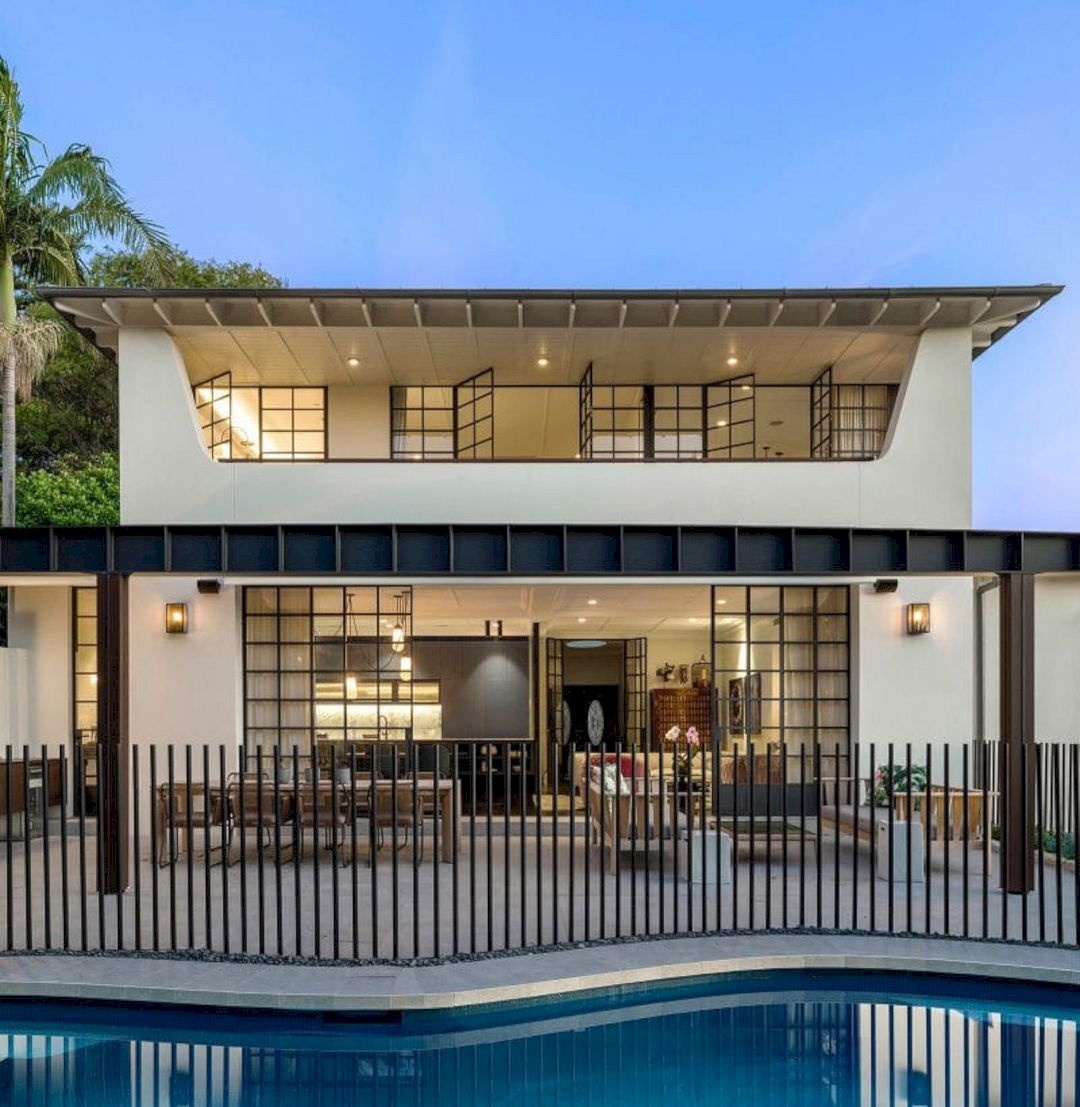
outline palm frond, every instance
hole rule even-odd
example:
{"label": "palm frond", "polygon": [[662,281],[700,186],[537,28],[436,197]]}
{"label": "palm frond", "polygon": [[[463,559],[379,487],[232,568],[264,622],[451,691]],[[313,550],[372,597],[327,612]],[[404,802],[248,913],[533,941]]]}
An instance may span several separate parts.
{"label": "palm frond", "polygon": [[70,201],[67,217],[72,232],[79,238],[105,237],[120,240],[127,248],[144,254],[151,269],[161,278],[165,278],[175,262],[175,249],[159,225],[150,220],[131,205],[111,173],[108,162],[85,145],[75,144],[43,167],[26,195],[32,202],[47,205],[66,200]]}
{"label": "palm frond", "polygon": [[12,324],[0,325],[0,361],[13,354],[16,377],[16,387],[20,400],[25,401],[30,398],[33,385],[59,350],[65,334],[64,327],[56,320],[34,318],[21,314]]}

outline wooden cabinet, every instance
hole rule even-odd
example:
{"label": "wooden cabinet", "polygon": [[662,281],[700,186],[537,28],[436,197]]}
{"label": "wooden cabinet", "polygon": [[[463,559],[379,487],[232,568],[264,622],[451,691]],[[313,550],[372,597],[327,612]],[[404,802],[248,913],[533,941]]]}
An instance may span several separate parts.
{"label": "wooden cabinet", "polygon": [[678,726],[683,734],[691,726],[696,727],[703,747],[711,742],[711,688],[677,687],[651,690],[651,736],[653,748],[659,748],[671,726]]}

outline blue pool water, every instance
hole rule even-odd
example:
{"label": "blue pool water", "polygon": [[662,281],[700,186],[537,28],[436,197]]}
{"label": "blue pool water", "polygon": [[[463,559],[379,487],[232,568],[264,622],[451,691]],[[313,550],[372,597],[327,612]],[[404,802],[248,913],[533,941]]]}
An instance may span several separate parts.
{"label": "blue pool water", "polygon": [[616,989],[560,1002],[536,1002],[446,1014],[360,1017],[270,1016],[105,1006],[19,1003],[0,1006],[0,1105],[164,1105],[180,1107],[259,1105],[530,1105],[610,1107],[733,1105],[748,1107],[929,1105],[1069,1107],[1077,1103],[1079,993],[1070,990],[980,983],[947,978],[801,973],[718,978],[665,987]]}

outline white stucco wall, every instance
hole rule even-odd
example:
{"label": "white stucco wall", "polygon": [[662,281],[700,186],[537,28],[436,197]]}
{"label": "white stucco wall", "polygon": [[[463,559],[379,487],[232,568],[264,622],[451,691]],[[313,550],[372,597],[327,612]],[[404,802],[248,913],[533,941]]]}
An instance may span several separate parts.
{"label": "white stucco wall", "polygon": [[[129,594],[130,644],[130,734],[133,742],[148,743],[238,744],[242,740],[241,707],[243,681],[240,616],[240,589],[226,585],[218,595],[199,595],[194,578],[133,577]],[[168,602],[188,603],[190,631],[184,635],[167,635],[164,630],[164,605]]]}
{"label": "white stucco wall", "polygon": [[25,705],[14,709],[23,733],[11,737],[17,745],[28,744],[33,752],[44,743],[56,750],[62,744],[70,747],[72,725],[71,588],[65,585],[35,586],[19,585],[10,592],[9,643],[14,651],[25,651],[21,672]]}
{"label": "white stucco wall", "polygon": [[31,654],[27,649],[0,648],[0,746],[19,747],[30,734],[29,678],[30,674]]}
{"label": "white stucco wall", "polygon": [[[975,711],[975,659],[973,629],[974,583],[968,578],[901,577],[897,592],[876,594],[869,583],[853,588],[852,626],[853,658],[853,733],[861,743],[923,743],[927,741],[961,743],[974,737]],[[910,637],[905,630],[905,604],[912,602],[931,603],[931,633]]]}
{"label": "white stucco wall", "polygon": [[362,523],[366,522],[491,523],[603,522],[608,523],[964,527],[971,524],[971,367],[968,329],[930,330],[920,340],[900,390],[899,414],[883,456],[873,462],[689,463],[678,466],[644,463],[491,463],[469,467],[460,463],[395,464],[390,462],[233,464],[211,462],[199,439],[190,387],[180,355],[165,331],[127,328],[120,333],[121,516],[124,523]]}

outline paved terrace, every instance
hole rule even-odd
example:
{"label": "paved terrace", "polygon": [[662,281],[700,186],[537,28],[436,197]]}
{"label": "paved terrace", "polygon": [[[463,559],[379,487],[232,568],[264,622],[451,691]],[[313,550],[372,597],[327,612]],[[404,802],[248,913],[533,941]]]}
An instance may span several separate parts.
{"label": "paved terrace", "polygon": [[608,938],[709,931],[817,928],[1018,939],[1076,946],[1080,883],[1074,862],[1036,864],[1036,890],[1023,898],[998,891],[998,846],[936,842],[930,851],[928,884],[871,878],[869,848],[825,826],[802,846],[790,838],[786,847],[774,831],[771,853],[759,833],[752,853],[744,833],[728,882],[689,882],[673,872],[672,842],[648,851],[621,851],[618,874],[601,867],[599,846],[585,847],[582,824],[577,822],[573,845],[564,819],[556,836],[546,820],[538,837],[535,822],[491,827],[478,818],[474,836],[465,820],[455,861],[436,860],[430,825],[414,868],[412,842],[396,852],[385,845],[370,867],[368,844],[361,830],[354,854],[350,835],[335,853],[323,845],[313,851],[310,831],[302,857],[295,861],[284,831],[280,850],[249,832],[243,854],[235,838],[229,866],[220,864],[220,848],[205,851],[202,835],[172,863],[154,864],[148,838],[139,842],[138,884],[119,897],[96,894],[97,837],[89,820],[84,847],[69,833],[65,857],[54,825],[46,852],[41,838],[31,842],[30,895],[23,843],[0,844],[0,949],[131,949],[139,947],[330,959],[425,958]]}

